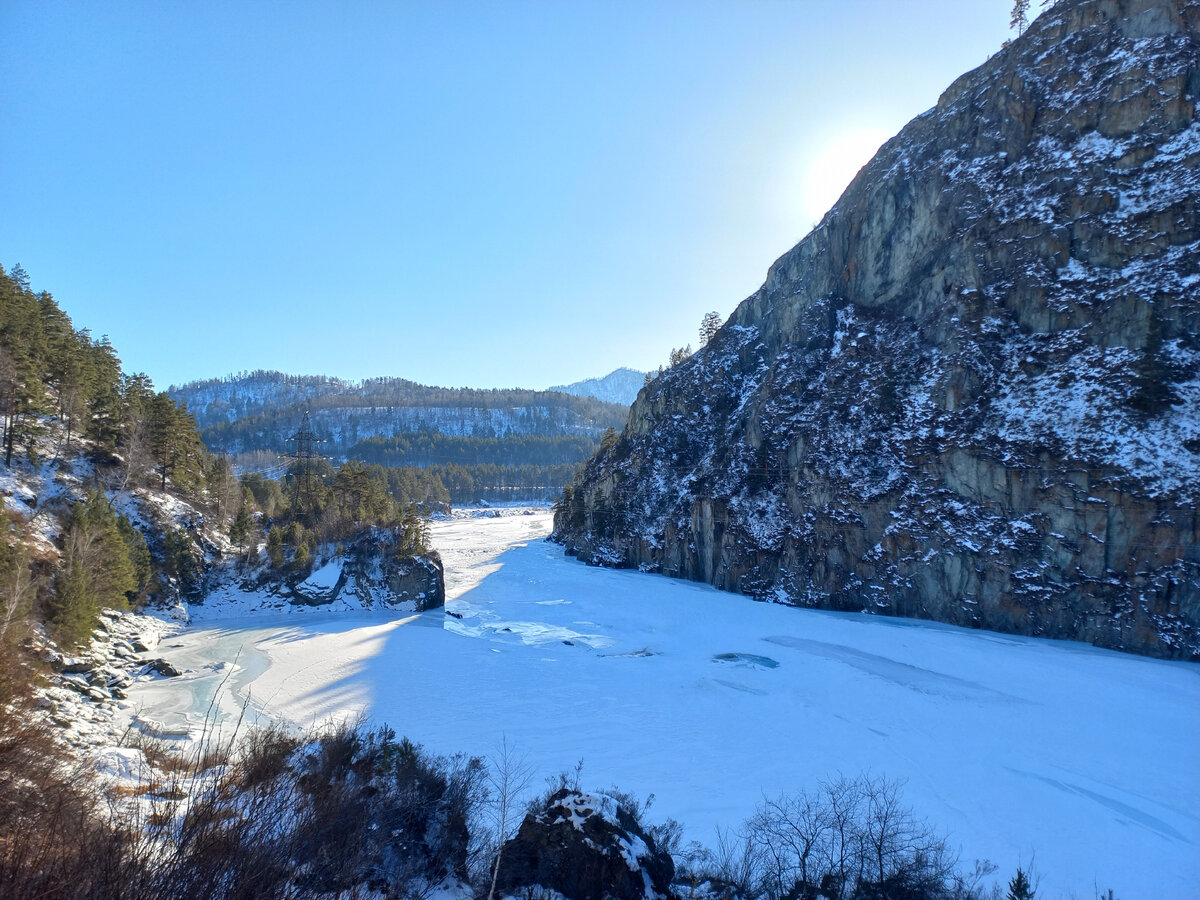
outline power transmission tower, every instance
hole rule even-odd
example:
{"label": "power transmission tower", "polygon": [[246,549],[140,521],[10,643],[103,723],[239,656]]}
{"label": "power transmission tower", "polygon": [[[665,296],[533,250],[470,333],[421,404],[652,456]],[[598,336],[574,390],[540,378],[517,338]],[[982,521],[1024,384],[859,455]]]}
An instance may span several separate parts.
{"label": "power transmission tower", "polygon": [[286,440],[290,443],[295,442],[295,450],[287,455],[292,460],[293,478],[293,506],[298,512],[309,513],[315,508],[315,496],[316,462],[323,458],[316,450],[316,445],[325,442],[315,436],[312,430],[309,412],[305,410],[299,430]]}

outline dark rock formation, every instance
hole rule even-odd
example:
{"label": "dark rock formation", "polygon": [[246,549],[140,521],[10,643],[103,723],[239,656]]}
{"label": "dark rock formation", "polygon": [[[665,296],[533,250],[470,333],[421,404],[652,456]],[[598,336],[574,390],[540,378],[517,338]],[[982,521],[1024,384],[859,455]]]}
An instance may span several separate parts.
{"label": "dark rock formation", "polygon": [[527,815],[515,837],[503,845],[497,887],[500,893],[516,894],[519,890],[538,885],[558,892],[570,900],[644,900],[669,896],[675,867],[669,854],[658,850],[652,838],[644,832],[633,815],[610,796],[585,794],[565,787],[552,795],[541,810]]}
{"label": "dark rock formation", "polygon": [[367,528],[339,546],[324,545],[325,554],[305,568],[285,563],[278,568],[268,564],[249,570],[242,560],[221,559],[208,566],[199,598],[192,601],[193,605],[209,606],[230,600],[246,603],[245,595],[253,595],[252,605],[277,608],[286,605],[321,607],[337,603],[364,609],[388,609],[417,612],[440,608],[445,604],[444,570],[440,555],[431,550],[419,556],[400,549],[396,532],[385,528]]}
{"label": "dark rock formation", "polygon": [[440,557],[434,550],[426,555],[416,556],[397,552],[395,534],[383,529],[370,529],[345,545],[341,555],[328,564],[339,570],[336,578],[294,580],[287,586],[292,602],[307,605],[324,605],[339,599],[354,599],[365,608],[408,608],[418,612],[445,606],[444,570]]}
{"label": "dark rock formation", "polygon": [[178,668],[163,658],[155,658],[144,662],[146,669],[165,677],[178,677],[183,674]]}
{"label": "dark rock formation", "polygon": [[589,563],[640,567],[790,604],[918,617],[1026,634],[1080,639],[1111,647],[1174,658],[1200,658],[1200,124],[1200,3],[1195,0],[1060,0],[1013,43],[948,88],[937,104],[882,147],[813,232],[772,266],[762,288],[741,304],[709,345],[642,389],[623,434],[592,459],[556,512],[555,537]]}

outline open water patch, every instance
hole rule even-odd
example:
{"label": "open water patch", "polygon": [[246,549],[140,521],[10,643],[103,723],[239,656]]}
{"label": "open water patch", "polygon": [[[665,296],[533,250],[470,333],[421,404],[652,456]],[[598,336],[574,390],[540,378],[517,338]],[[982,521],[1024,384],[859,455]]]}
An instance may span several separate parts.
{"label": "open water patch", "polygon": [[779,667],[779,662],[769,657],[756,654],[731,652],[716,654],[712,657],[714,662],[725,663],[764,669],[773,669]]}

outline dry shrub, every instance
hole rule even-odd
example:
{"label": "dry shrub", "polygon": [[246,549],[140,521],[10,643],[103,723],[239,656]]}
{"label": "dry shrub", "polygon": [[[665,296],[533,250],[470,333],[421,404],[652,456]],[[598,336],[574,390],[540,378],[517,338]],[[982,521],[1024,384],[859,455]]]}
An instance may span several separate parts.
{"label": "dry shrub", "polygon": [[97,815],[91,781],[65,750],[34,708],[31,687],[32,670],[21,654],[7,653],[0,662],[4,700],[0,704],[0,896],[14,900],[29,898],[117,897],[117,891],[95,893],[88,888],[96,879],[119,883],[124,874],[123,835],[111,828]]}
{"label": "dry shrub", "polygon": [[145,736],[131,740],[160,769],[139,788],[104,792],[65,752],[51,731],[31,713],[30,692],[8,690],[11,700],[0,708],[0,896],[13,900],[53,897],[65,900],[174,900],[184,897],[254,900],[411,895],[448,878],[464,875],[468,824],[479,801],[483,767],[479,760],[434,758],[385,729],[371,731],[356,723],[298,737],[275,727],[250,731],[236,745],[216,740],[185,755]]}

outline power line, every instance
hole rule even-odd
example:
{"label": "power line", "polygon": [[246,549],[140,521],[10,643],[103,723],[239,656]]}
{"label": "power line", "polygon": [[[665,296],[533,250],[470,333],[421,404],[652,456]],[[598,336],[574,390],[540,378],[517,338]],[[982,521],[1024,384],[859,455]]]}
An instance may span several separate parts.
{"label": "power line", "polygon": [[314,499],[315,462],[324,458],[316,451],[316,445],[325,442],[316,436],[312,429],[309,411],[305,410],[299,430],[287,439],[288,443],[295,442],[295,451],[286,455],[292,460],[295,470],[295,493],[298,507],[312,510]]}

